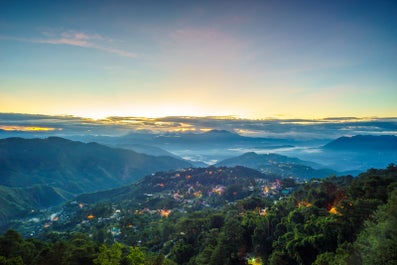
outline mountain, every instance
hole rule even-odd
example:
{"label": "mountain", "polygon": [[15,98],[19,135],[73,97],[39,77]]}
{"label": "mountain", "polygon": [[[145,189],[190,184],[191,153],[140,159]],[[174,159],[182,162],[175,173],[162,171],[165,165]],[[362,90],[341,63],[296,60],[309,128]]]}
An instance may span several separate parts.
{"label": "mountain", "polygon": [[33,139],[9,138],[0,140],[0,185],[15,187],[26,187],[38,184],[45,184],[75,194],[113,188],[128,184],[157,171],[189,167],[190,163],[170,157],[157,157],[141,154],[128,150],[113,148],[95,143],[86,143],[72,141],[57,137],[52,137],[44,139]]}
{"label": "mountain", "polygon": [[323,146],[323,149],[328,150],[333,150],[338,151],[336,150],[351,151],[379,151],[388,152],[390,151],[397,152],[397,137],[393,135],[383,135],[379,136],[367,135],[358,135],[350,137],[341,137]]}
{"label": "mountain", "polygon": [[156,137],[154,140],[157,143],[166,144],[176,144],[199,145],[203,144],[212,145],[225,145],[248,144],[252,145],[269,144],[284,144],[288,142],[283,139],[275,139],[256,137],[248,137],[240,135],[236,133],[225,130],[211,130],[203,133],[170,133]]}
{"label": "mountain", "polygon": [[384,135],[380,136],[368,135],[357,135],[350,137],[341,137],[324,145],[316,155],[321,157],[324,161],[328,161],[329,166],[340,171],[362,171],[369,168],[384,168],[393,163],[397,163],[397,137],[393,135]]}
{"label": "mountain", "polygon": [[329,176],[338,173],[330,169],[320,169],[321,165],[313,162],[305,161],[298,159],[276,154],[257,154],[253,152],[249,152],[237,157],[230,158],[222,161],[216,164],[216,166],[243,166],[258,170],[265,173],[279,175],[283,177],[291,177],[289,176],[304,178],[321,178]]}

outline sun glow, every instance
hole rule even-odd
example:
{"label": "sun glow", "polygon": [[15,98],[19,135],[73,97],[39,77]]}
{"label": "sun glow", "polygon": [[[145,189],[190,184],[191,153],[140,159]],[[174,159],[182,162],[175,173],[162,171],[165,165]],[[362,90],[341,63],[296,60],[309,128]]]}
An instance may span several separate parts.
{"label": "sun glow", "polygon": [[23,131],[28,132],[37,131],[37,132],[41,131],[45,132],[48,131],[63,130],[61,129],[54,128],[48,127],[33,127],[27,126],[9,125],[1,126],[0,124],[0,129],[6,131]]}

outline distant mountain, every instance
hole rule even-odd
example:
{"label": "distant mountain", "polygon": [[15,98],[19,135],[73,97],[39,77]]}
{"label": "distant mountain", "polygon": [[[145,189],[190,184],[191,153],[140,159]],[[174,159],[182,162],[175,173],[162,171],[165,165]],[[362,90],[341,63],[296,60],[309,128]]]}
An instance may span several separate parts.
{"label": "distant mountain", "polygon": [[393,135],[383,135],[379,136],[367,135],[356,135],[358,136],[346,137],[341,137],[323,146],[323,149],[327,150],[331,150],[356,151],[390,151],[397,152],[397,137]]}
{"label": "distant mountain", "polygon": [[191,145],[204,144],[218,145],[241,144],[283,144],[287,141],[283,139],[275,139],[255,137],[250,137],[242,136],[236,133],[224,130],[212,130],[202,133],[178,133],[180,134],[170,133],[159,136],[154,139],[154,142],[163,144],[167,143],[171,144],[187,144]]}
{"label": "distant mountain", "polygon": [[86,143],[72,141],[57,137],[52,137],[45,139],[33,139],[9,138],[0,140],[0,185],[15,187],[26,187],[38,184],[45,184],[75,194],[89,192],[118,187],[131,183],[147,175],[158,171],[189,167],[190,163],[170,157],[158,157],[141,154],[128,150],[113,148],[95,143]]}
{"label": "distant mountain", "polygon": [[298,159],[276,154],[257,154],[253,152],[249,152],[237,157],[232,158],[224,160],[216,164],[216,166],[238,166],[236,165],[247,167],[258,170],[264,173],[271,174],[279,175],[283,177],[287,177],[294,176],[292,177],[311,178],[321,178],[329,176],[338,173],[330,169],[318,169],[322,166],[313,162],[305,161]]}

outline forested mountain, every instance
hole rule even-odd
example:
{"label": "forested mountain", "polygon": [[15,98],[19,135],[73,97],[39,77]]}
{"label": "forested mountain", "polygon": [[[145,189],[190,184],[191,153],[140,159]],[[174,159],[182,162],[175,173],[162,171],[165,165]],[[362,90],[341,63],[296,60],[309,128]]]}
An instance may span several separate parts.
{"label": "forested mountain", "polygon": [[33,139],[11,138],[0,140],[0,184],[12,187],[25,187],[37,184],[46,184],[76,194],[112,188],[131,183],[146,175],[157,171],[188,167],[190,163],[169,157],[157,157],[141,154],[128,150],[111,148],[95,143],[86,144],[55,137],[44,139]]}
{"label": "forested mountain", "polygon": [[[237,157],[230,158],[222,161],[216,164],[216,166],[235,166],[239,165],[255,169],[265,173],[283,177],[298,177],[303,179],[320,178],[326,177],[338,173],[330,169],[321,168],[322,166],[314,162],[304,161],[297,158],[293,158],[281,155],[275,154],[257,154],[253,152],[249,152]],[[313,167],[318,168],[314,169]]]}
{"label": "forested mountain", "polygon": [[0,224],[9,219],[20,216],[32,210],[37,210],[58,204],[78,194],[119,187],[133,182],[156,171],[182,168],[191,166],[188,162],[174,158],[165,156],[155,157],[134,152],[130,150],[111,148],[95,143],[86,144],[57,137],[51,137],[46,139],[33,139],[9,138],[0,140],[0,198],[1,202],[0,217]]}

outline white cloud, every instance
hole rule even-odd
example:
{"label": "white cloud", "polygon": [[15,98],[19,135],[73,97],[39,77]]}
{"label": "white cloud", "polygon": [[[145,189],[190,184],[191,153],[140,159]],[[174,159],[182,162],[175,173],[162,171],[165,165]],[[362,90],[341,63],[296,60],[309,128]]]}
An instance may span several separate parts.
{"label": "white cloud", "polygon": [[38,38],[24,38],[8,36],[0,36],[0,39],[7,40],[11,40],[23,42],[38,43],[42,44],[61,45],[66,45],[80,47],[85,48],[89,48],[98,50],[124,57],[135,58],[138,56],[136,53],[131,52],[111,46],[110,44],[114,42],[111,38],[107,38],[102,36],[98,34],[88,34],[84,32],[74,31],[51,32],[45,31],[47,32],[42,32],[42,37]]}

